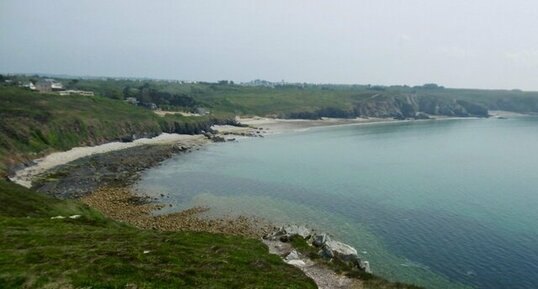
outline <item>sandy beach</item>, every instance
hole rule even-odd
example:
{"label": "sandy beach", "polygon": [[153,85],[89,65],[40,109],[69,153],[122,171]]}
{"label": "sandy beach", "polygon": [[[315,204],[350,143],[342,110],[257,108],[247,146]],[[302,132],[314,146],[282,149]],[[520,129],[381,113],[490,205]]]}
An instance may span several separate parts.
{"label": "sandy beach", "polygon": [[[9,179],[12,181],[27,188],[31,187],[33,178],[55,167],[69,163],[78,159],[96,154],[111,152],[143,145],[172,144],[183,145],[187,147],[206,144],[210,141],[203,135],[195,135],[173,134],[164,133],[156,137],[138,139],[131,142],[111,142],[96,146],[76,147],[64,152],[54,152],[42,158],[34,160],[35,164],[18,171]],[[311,128],[328,126],[351,125],[413,121],[416,120],[398,120],[390,118],[355,118],[351,119],[329,118],[324,118],[317,120],[293,119],[282,119],[262,117],[255,116],[246,118],[237,117],[236,120],[240,123],[247,126],[216,125],[211,128],[220,136],[227,140],[235,140],[235,136],[242,137],[262,136],[287,132],[302,131]],[[448,119],[458,119],[447,117],[439,117],[431,119],[439,120]],[[498,115],[505,115],[500,111]]]}
{"label": "sandy beach", "polygon": [[207,143],[209,141],[202,135],[193,135],[171,134],[164,133],[154,138],[144,138],[138,139],[132,142],[111,142],[96,146],[76,147],[64,152],[55,152],[34,161],[36,164],[25,168],[16,172],[14,176],[10,177],[11,181],[28,188],[32,186],[32,179],[36,176],[45,172],[57,166],[65,164],[87,156],[130,148],[143,145],[162,144],[180,144],[188,146]]}
{"label": "sandy beach", "polygon": [[276,134],[286,132],[303,131],[311,128],[332,126],[351,125],[361,125],[387,123],[403,122],[422,121],[441,120],[462,119],[474,119],[471,117],[445,117],[438,116],[427,119],[407,119],[403,120],[391,118],[322,118],[317,120],[301,119],[284,119],[260,117],[236,118],[239,123],[258,129],[265,135]]}

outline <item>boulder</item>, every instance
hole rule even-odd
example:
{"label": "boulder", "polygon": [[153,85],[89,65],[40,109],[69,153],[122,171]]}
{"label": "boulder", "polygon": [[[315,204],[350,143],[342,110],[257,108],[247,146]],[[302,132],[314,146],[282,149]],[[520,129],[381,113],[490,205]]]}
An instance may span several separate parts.
{"label": "boulder", "polygon": [[332,240],[328,240],[323,247],[324,252],[325,251],[331,251],[334,256],[339,259],[346,262],[352,262],[352,263],[360,261],[359,257],[358,259],[358,254],[356,249],[351,246],[344,243]]}
{"label": "boulder", "polygon": [[272,240],[279,240],[283,242],[288,242],[292,237],[297,236],[301,236],[301,237],[306,239],[307,238],[311,235],[311,231],[304,226],[290,225],[291,226],[282,227],[278,228],[272,232],[264,236],[265,239]]}
{"label": "boulder", "polygon": [[305,267],[306,265],[306,263],[302,260],[289,260],[291,261],[286,261],[286,263],[292,265],[296,267]]}
{"label": "boulder", "polygon": [[333,252],[326,246],[323,246],[321,250],[317,254],[324,258],[329,260],[334,258],[335,256]]}
{"label": "boulder", "polygon": [[296,250],[292,250],[285,258],[286,261],[296,260],[300,260],[300,258],[298,252]]}
{"label": "boulder", "polygon": [[323,233],[321,234],[316,234],[312,236],[312,245],[317,246],[315,247],[320,247],[324,246],[327,241],[330,240],[330,239],[327,234]]}
{"label": "boulder", "polygon": [[360,261],[359,266],[359,267],[367,273],[372,273],[372,270],[371,269],[368,261]]}
{"label": "boulder", "polygon": [[291,225],[284,228],[285,233],[291,237],[294,236],[301,236],[301,237],[306,239],[307,238],[311,235],[311,231],[307,228],[304,226]]}

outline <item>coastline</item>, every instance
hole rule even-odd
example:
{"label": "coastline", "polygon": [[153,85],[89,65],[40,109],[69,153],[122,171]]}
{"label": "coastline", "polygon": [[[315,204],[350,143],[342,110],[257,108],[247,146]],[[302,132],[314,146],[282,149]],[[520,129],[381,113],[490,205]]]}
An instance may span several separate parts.
{"label": "coastline", "polygon": [[[131,143],[111,143],[94,147],[74,148],[66,152],[55,153],[37,161],[36,169],[32,166],[23,170],[28,181],[39,176],[41,181],[45,180],[45,189],[50,184],[58,185],[67,180],[67,187],[80,187],[79,176],[88,172],[83,169],[90,163],[95,166],[100,177],[87,179],[94,185],[89,187],[84,194],[67,196],[67,198],[79,198],[84,203],[100,211],[105,215],[115,220],[133,225],[139,228],[163,231],[202,231],[216,233],[238,235],[256,239],[276,229],[264,220],[239,216],[208,219],[199,215],[209,208],[197,207],[165,215],[154,215],[153,213],[166,205],[166,200],[157,198],[152,199],[136,193],[131,186],[138,178],[143,170],[150,168],[178,153],[191,151],[216,140],[203,135],[162,135],[152,139],[137,140]],[[251,127],[214,126],[215,135],[227,140],[235,140],[235,137],[261,136],[288,132],[301,131],[309,128],[344,125],[356,125],[407,122],[415,120],[373,119],[353,119],[291,120],[260,118],[242,119],[241,123]],[[128,163],[120,169],[120,176],[118,180],[102,178],[101,165],[104,172],[111,170],[106,163],[116,162],[120,159],[138,158],[141,152],[150,158],[156,158],[151,162],[147,162],[143,165]],[[320,274],[321,278],[341,278],[330,270]],[[159,150],[163,151],[152,156],[147,152]],[[456,119],[446,117],[438,120]],[[345,283],[350,280],[342,279],[341,281]],[[67,174],[73,174],[71,180]],[[78,181],[68,183],[74,179]],[[276,244],[277,248],[283,244]]]}
{"label": "coastline", "polygon": [[33,165],[24,168],[15,172],[15,174],[9,178],[11,181],[27,188],[32,187],[32,181],[35,177],[48,171],[54,168],[88,156],[126,149],[138,146],[147,145],[163,145],[172,144],[183,145],[187,147],[206,144],[207,140],[203,135],[194,135],[172,134],[164,133],[153,138],[142,138],[129,142],[111,142],[95,146],[76,147],[67,151],[59,152],[55,152],[33,161]]}
{"label": "coastline", "polygon": [[94,146],[75,147],[67,151],[55,152],[49,154],[41,158],[33,160],[31,165],[15,171],[13,175],[9,177],[11,181],[25,187],[30,188],[32,185],[32,180],[50,170],[77,160],[89,156],[117,151],[145,145],[174,145],[186,148],[205,145],[211,142],[212,136],[217,138],[212,140],[216,142],[223,141],[233,141],[237,138],[245,137],[262,136],[303,130],[316,127],[321,127],[341,125],[379,123],[402,122],[406,120],[397,120],[385,118],[373,118],[365,119],[361,118],[353,119],[344,119],[326,118],[319,120],[297,120],[256,117],[250,118],[237,118],[238,122],[246,126],[216,125],[211,127],[217,134],[209,136],[202,134],[192,135],[163,133],[153,138],[143,138],[137,139],[131,142],[122,142],[116,141]]}
{"label": "coastline", "polygon": [[[275,134],[305,131],[312,128],[353,125],[362,125],[411,122],[422,121],[460,120],[480,119],[476,117],[464,117],[434,116],[424,119],[364,118],[323,118],[315,120],[305,119],[285,119],[254,116],[252,117],[236,117],[236,121],[242,126],[222,125],[214,125],[210,128],[215,132],[191,135],[187,134],[164,133],[152,138],[141,138],[128,142],[114,141],[95,146],[74,147],[67,151],[53,152],[43,157],[33,160],[30,165],[16,171],[8,178],[12,181],[27,188],[31,187],[32,179],[54,168],[89,156],[122,150],[145,145],[174,145],[185,148],[198,147],[214,142],[234,141],[240,138],[269,136]],[[491,111],[490,117],[501,118],[527,116],[527,114],[516,113],[505,111]]]}
{"label": "coastline", "polygon": [[[300,119],[286,119],[259,117],[237,118],[236,119],[239,123],[257,128],[260,131],[267,135],[284,133],[289,132],[298,132],[308,130],[314,128],[338,126],[350,126],[371,125],[395,123],[405,123],[412,122],[433,121],[462,120],[481,119],[478,117],[463,117],[441,116],[431,116],[433,117],[421,119],[405,119],[383,118],[322,118],[318,120]],[[509,116],[516,116],[515,113]]]}

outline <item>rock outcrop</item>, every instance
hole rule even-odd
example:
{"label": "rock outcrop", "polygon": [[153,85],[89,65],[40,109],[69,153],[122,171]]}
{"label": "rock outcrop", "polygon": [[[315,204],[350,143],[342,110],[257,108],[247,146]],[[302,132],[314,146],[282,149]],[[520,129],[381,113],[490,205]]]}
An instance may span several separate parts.
{"label": "rock outcrop", "polygon": [[[369,262],[365,260],[361,260],[355,248],[345,243],[334,240],[326,233],[316,233],[304,226],[290,225],[291,226],[281,227],[276,229],[262,238],[272,241],[288,242],[296,237],[300,237],[306,240],[307,244],[315,248],[319,248],[318,255],[327,260],[337,260],[350,266],[364,271],[368,273],[372,273]],[[283,259],[288,263],[294,260],[300,260],[298,251],[293,250]]]}
{"label": "rock outcrop", "polygon": [[480,104],[473,103],[455,98],[448,98],[429,96],[419,96],[412,94],[403,94],[394,96],[380,95],[374,97],[366,100],[357,101],[353,106],[346,110],[333,107],[325,107],[314,111],[294,112],[280,116],[286,118],[315,119],[319,119],[323,117],[343,118],[366,117],[393,118],[398,119],[427,119],[430,115],[460,117],[488,117],[488,109]]}

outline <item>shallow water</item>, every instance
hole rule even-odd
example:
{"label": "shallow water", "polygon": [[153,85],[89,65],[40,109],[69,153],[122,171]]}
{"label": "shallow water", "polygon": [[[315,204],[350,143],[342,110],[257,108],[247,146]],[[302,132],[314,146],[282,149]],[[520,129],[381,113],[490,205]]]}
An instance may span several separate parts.
{"label": "shallow water", "polygon": [[157,194],[166,193],[174,206],[168,210],[179,210],[195,205],[206,205],[212,208],[212,214],[252,214],[283,223],[292,222],[304,224],[329,232],[356,247],[365,259],[369,260],[375,273],[394,279],[440,288],[458,288],[462,284],[478,288],[538,288],[538,118],[520,117],[505,120],[491,119],[428,121],[315,128],[304,132],[283,134],[265,138],[249,139],[234,143],[213,144],[200,151],[176,157],[145,173],[138,185],[141,190]]}

